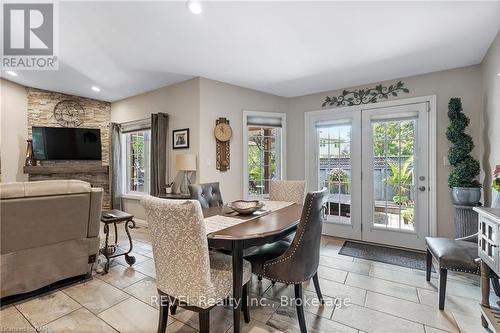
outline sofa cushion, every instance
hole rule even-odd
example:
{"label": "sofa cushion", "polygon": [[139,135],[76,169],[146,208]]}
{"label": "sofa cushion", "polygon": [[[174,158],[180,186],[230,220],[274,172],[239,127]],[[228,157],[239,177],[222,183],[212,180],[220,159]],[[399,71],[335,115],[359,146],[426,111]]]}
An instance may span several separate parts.
{"label": "sofa cushion", "polygon": [[88,237],[90,202],[90,193],[77,193],[75,194],[14,198],[1,201],[0,215],[1,219],[1,234],[0,250],[1,254],[57,243],[63,241]]}
{"label": "sofa cushion", "polygon": [[25,189],[25,197],[43,196],[54,195],[74,194],[79,193],[89,193],[91,190],[91,185],[87,182],[82,181],[78,180],[50,180],[46,181],[40,181],[28,182],[24,183]]}
{"label": "sofa cushion", "polygon": [[88,193],[91,192],[91,185],[86,182],[78,180],[49,180],[45,181],[19,182],[4,183],[0,184],[0,199],[7,199],[27,197],[45,196],[84,193]]}
{"label": "sofa cushion", "polygon": [[15,198],[24,197],[24,190],[25,192],[24,183],[22,182],[11,182],[7,183],[0,183],[0,198],[2,199]]}

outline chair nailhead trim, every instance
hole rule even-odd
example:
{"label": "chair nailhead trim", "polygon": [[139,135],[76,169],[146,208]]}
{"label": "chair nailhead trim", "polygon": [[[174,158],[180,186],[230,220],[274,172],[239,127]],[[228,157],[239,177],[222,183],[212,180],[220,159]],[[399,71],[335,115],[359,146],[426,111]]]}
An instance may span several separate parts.
{"label": "chair nailhead trim", "polygon": [[282,280],[278,278],[272,277],[270,277],[264,274],[260,273],[252,273],[255,275],[260,276],[269,280],[286,284],[299,284],[306,281],[299,281],[293,282]]}
{"label": "chair nailhead trim", "polygon": [[461,269],[451,268],[441,267],[439,268],[448,270],[452,271],[461,272],[469,273],[473,274],[480,275],[480,269],[472,270]]}
{"label": "chair nailhead trim", "polygon": [[315,196],[315,194],[313,194],[311,199],[309,203],[305,219],[305,222],[297,243],[294,247],[291,254],[286,257],[276,260],[272,260],[263,264],[263,273],[261,274],[260,275],[268,279],[283,283],[292,284],[296,284],[304,282],[305,281],[297,282],[292,282],[268,277],[266,274],[266,268],[273,265],[281,263],[287,261],[293,257],[297,249],[301,242],[306,229],[307,223],[308,225],[310,213]]}

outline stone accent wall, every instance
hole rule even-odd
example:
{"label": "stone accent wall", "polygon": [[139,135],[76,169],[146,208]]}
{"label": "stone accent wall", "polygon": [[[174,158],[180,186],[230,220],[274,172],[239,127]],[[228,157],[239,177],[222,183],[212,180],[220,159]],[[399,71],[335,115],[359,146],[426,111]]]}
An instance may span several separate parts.
{"label": "stone accent wall", "polygon": [[[101,131],[102,161],[46,161],[38,162],[44,165],[59,164],[84,165],[99,163],[97,164],[109,165],[109,125],[111,117],[111,103],[77,96],[27,87],[28,113],[28,135],[31,139],[32,131],[32,126],[58,127],[62,127],[56,120],[53,112],[56,104],[63,100],[75,100],[82,106],[85,112],[83,123],[78,127],[85,128],[99,128]],[[103,208],[110,208],[110,185],[108,173],[83,173],[76,173],[45,175],[30,175],[30,181],[35,180],[62,179],[76,179],[86,181],[96,187],[100,187],[104,188]]]}
{"label": "stone accent wall", "polygon": [[87,128],[101,128],[102,160],[102,165],[109,165],[109,125],[111,117],[111,103],[91,99],[87,98],[32,88],[27,87],[28,123],[28,136],[31,138],[32,131],[31,130],[32,126],[62,127],[56,120],[53,113],[55,107],[57,103],[63,100],[75,100],[82,106],[85,111],[84,122],[78,127]]}

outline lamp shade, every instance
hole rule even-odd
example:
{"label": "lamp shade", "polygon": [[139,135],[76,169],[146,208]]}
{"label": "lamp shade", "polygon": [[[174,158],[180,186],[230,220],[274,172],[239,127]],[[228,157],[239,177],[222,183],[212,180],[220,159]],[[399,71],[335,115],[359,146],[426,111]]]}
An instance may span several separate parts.
{"label": "lamp shade", "polygon": [[196,155],[194,154],[177,154],[176,157],[176,170],[181,171],[196,171]]}

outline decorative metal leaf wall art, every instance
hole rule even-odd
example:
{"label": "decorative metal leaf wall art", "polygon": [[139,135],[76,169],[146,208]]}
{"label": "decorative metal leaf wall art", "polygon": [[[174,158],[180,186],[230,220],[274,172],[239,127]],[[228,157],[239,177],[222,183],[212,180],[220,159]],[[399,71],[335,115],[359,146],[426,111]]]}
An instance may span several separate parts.
{"label": "decorative metal leaf wall art", "polygon": [[390,87],[385,87],[380,84],[373,88],[365,89],[360,89],[353,91],[344,90],[340,96],[336,97],[326,97],[321,107],[330,106],[353,106],[357,105],[375,103],[382,99],[387,99],[391,96],[397,97],[399,92],[409,93],[410,91],[405,87],[403,81],[398,81],[397,83],[389,86]]}

